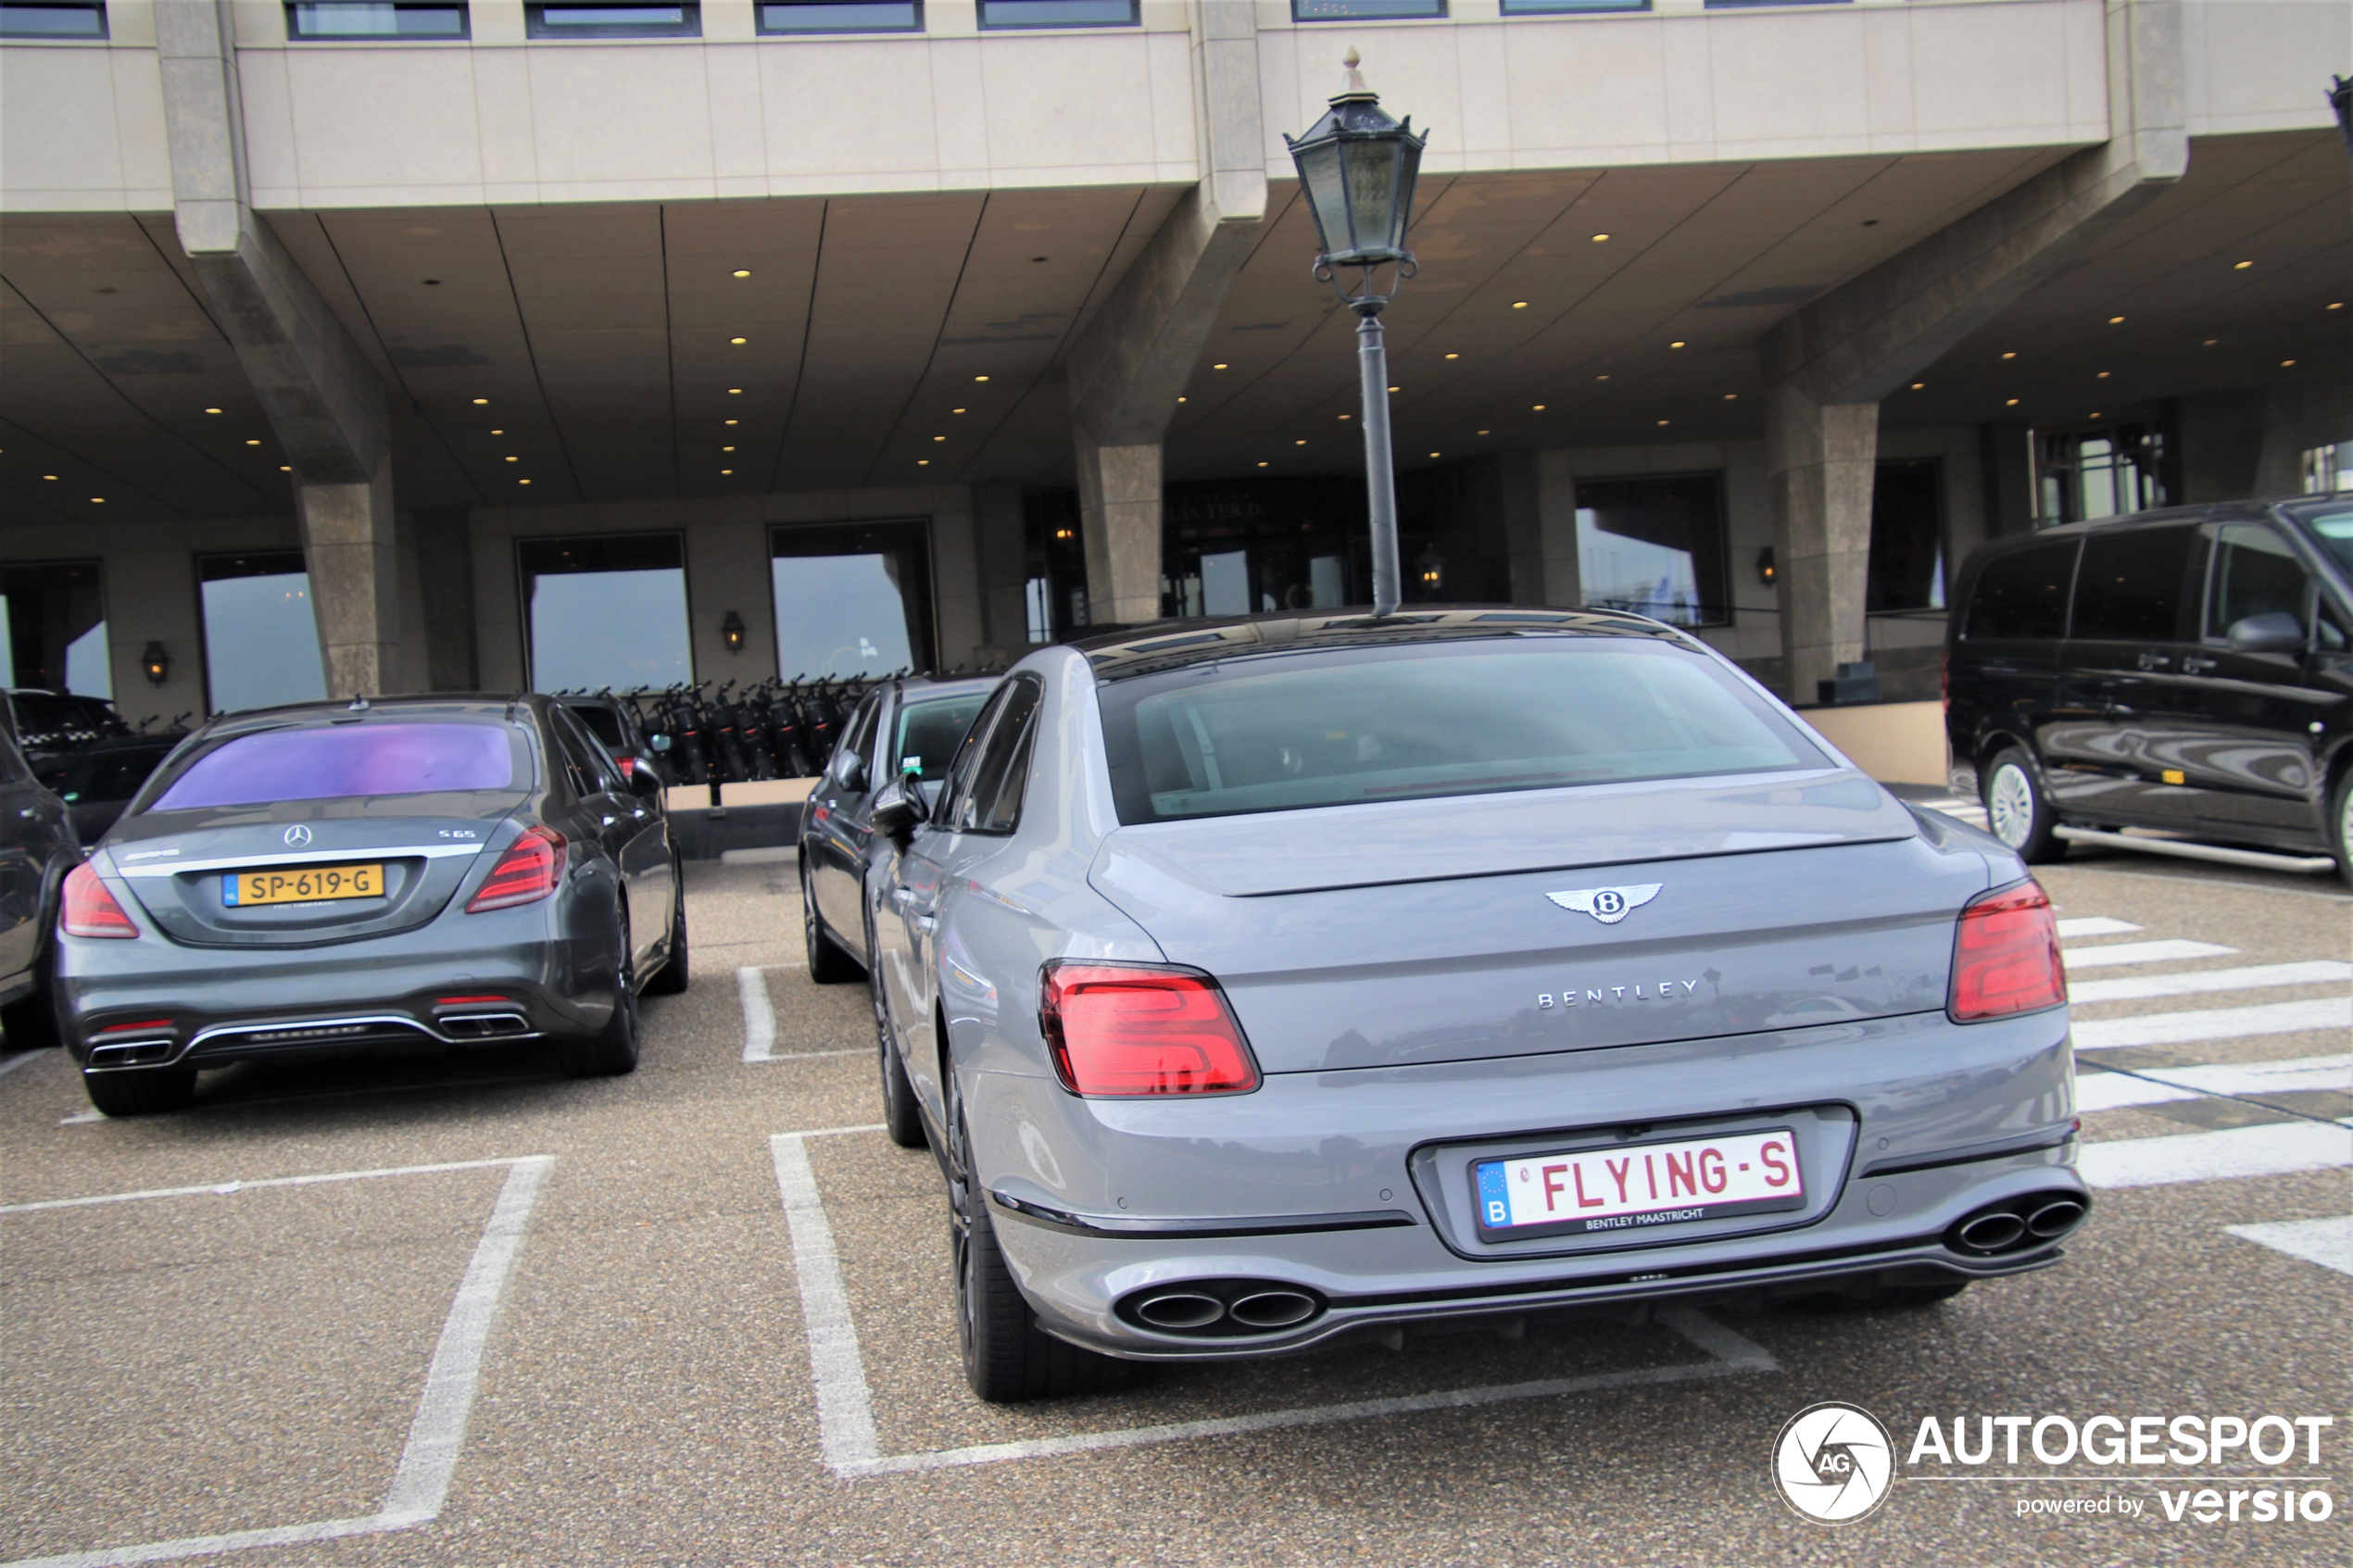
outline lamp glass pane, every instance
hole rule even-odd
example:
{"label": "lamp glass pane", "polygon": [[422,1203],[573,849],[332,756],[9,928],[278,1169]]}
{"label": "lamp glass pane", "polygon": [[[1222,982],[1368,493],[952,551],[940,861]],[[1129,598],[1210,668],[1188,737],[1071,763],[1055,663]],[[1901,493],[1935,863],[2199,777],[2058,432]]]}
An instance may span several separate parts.
{"label": "lamp glass pane", "polygon": [[1349,249],[1394,248],[1397,244],[1396,230],[1398,149],[1393,141],[1355,141],[1347,144],[1346,160],[1349,203],[1354,228]]}
{"label": "lamp glass pane", "polygon": [[1348,248],[1351,243],[1339,144],[1330,143],[1301,152],[1296,158],[1317,226],[1319,248],[1327,254]]}

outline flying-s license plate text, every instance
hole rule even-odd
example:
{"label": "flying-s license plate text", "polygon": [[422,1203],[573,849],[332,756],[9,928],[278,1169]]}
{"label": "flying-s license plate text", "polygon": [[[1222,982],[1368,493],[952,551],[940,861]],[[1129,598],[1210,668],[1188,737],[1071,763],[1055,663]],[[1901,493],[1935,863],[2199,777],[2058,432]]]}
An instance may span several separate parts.
{"label": "flying-s license plate text", "polygon": [[1473,1174],[1479,1229],[1486,1236],[1619,1232],[1804,1206],[1805,1193],[1795,1138],[1788,1128],[1755,1134],[1526,1156],[1475,1163]]}

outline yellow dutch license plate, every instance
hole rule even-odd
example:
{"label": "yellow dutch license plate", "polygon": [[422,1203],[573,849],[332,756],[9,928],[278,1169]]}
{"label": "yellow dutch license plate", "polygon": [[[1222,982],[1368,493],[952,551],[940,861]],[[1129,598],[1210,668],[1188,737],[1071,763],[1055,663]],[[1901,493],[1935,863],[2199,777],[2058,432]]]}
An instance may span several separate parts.
{"label": "yellow dutch license plate", "polygon": [[244,907],[336,899],[383,897],[384,889],[384,869],[381,863],[238,872],[222,878],[222,902],[226,907]]}

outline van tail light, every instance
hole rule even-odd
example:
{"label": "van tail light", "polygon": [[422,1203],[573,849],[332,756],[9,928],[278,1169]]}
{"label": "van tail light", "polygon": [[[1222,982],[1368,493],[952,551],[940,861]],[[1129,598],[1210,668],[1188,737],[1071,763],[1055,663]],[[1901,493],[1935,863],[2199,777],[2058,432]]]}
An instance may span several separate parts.
{"label": "van tail light", "polygon": [[487,879],[465,907],[470,913],[519,906],[542,899],[553,894],[564,858],[565,841],[561,834],[547,827],[535,825],[526,830],[508,847]]}
{"label": "van tail light", "polygon": [[1970,1022],[2051,1008],[2067,1002],[2067,991],[2055,916],[2042,887],[2031,881],[1979,896],[1964,909],[1957,923],[1948,1015],[1957,1022]]}
{"label": "van tail light", "polygon": [[136,938],[140,932],[91,865],[86,863],[71,868],[63,883],[61,924],[67,935],[81,937],[107,938]]}
{"label": "van tail light", "polygon": [[1156,967],[1057,961],[1048,963],[1042,972],[1040,1025],[1064,1087],[1086,1098],[1246,1093],[1259,1086],[1260,1076],[1240,1029],[1214,979],[1199,972]]}

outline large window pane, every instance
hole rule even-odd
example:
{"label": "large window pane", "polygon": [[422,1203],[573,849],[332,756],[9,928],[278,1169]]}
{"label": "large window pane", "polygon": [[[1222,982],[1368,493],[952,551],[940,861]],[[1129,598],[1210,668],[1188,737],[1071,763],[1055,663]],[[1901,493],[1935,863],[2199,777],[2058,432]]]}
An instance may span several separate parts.
{"label": "large window pane", "polygon": [[531,646],[531,678],[535,691],[629,691],[693,682],[682,541],[675,533],[522,540],[518,548]]}
{"label": "large window pane", "polygon": [[918,521],[858,524],[779,527],[772,533],[772,575],[780,673],[787,677],[880,676],[899,669],[927,670],[933,660],[928,525]]}
{"label": "large window pane", "polygon": [[307,571],[300,552],[266,552],[198,560],[208,703],[214,711],[228,711],[323,699],[327,694]]}
{"label": "large window pane", "polygon": [[1139,19],[1135,0],[980,0],[980,25],[987,29],[1077,27],[1134,25]]}
{"label": "large window pane", "polygon": [[527,33],[534,38],[658,36],[698,36],[701,33],[698,4],[653,5],[600,3],[558,4],[529,5],[526,8]]}
{"label": "large window pane", "polygon": [[1719,474],[1708,473],[1577,481],[1576,491],[1580,581],[1585,606],[1627,610],[1687,628],[1724,623],[1730,619],[1724,572],[1726,551]]}
{"label": "large window pane", "polygon": [[921,0],[786,0],[758,6],[758,31],[763,34],[921,31],[924,25]]}
{"label": "large window pane", "polygon": [[464,4],[371,3],[365,0],[304,0],[289,6],[289,37],[305,40],[412,38],[421,39],[462,39],[468,35],[468,9]]}
{"label": "large window pane", "polygon": [[0,567],[0,685],[41,688],[111,699],[111,677],[99,564],[95,562],[56,562]]}
{"label": "large window pane", "polygon": [[104,39],[108,35],[104,4],[0,4],[0,37]]}
{"label": "large window pane", "polygon": [[1292,0],[1292,19],[1302,22],[1350,20],[1376,20],[1445,17],[1445,0]]}

